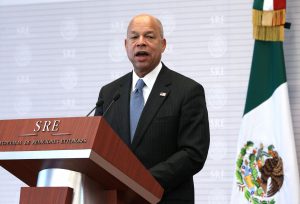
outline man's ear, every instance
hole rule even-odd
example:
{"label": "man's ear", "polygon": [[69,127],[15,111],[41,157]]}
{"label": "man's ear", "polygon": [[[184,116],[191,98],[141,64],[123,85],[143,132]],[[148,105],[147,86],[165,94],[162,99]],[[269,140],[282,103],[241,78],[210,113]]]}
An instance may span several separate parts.
{"label": "man's ear", "polygon": [[162,54],[165,50],[166,46],[167,43],[165,38],[163,38],[162,41]]}
{"label": "man's ear", "polygon": [[125,38],[124,43],[125,49],[127,46],[127,38]]}

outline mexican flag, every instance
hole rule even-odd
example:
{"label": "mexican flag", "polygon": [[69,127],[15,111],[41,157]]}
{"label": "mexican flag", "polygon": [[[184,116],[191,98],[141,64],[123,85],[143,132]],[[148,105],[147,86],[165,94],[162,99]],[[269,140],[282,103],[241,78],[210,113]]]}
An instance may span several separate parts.
{"label": "mexican flag", "polygon": [[236,163],[233,189],[231,197],[231,204],[300,204],[300,198],[299,177],[296,153],[289,101],[284,59],[283,47],[285,16],[285,0],[255,0],[253,6],[253,34],[255,42],[251,70],[244,113],[240,130]]}

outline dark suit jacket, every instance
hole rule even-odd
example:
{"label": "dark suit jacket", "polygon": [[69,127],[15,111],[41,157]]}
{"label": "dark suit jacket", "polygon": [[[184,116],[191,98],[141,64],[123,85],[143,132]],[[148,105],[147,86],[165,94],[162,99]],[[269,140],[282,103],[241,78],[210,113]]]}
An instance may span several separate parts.
{"label": "dark suit jacket", "polygon": [[132,143],[130,143],[130,126],[129,113],[132,76],[131,72],[107,85],[102,88],[99,95],[99,100],[103,100],[104,104],[96,109],[95,115],[102,115],[115,95],[119,93],[120,97],[111,107],[105,115],[106,120],[132,151],[157,180],[165,190],[161,203],[194,203],[194,196],[193,175],[202,169],[207,156],[210,141],[209,132],[208,116],[205,99],[204,90],[202,86],[196,82],[169,69],[163,65],[143,110]]}

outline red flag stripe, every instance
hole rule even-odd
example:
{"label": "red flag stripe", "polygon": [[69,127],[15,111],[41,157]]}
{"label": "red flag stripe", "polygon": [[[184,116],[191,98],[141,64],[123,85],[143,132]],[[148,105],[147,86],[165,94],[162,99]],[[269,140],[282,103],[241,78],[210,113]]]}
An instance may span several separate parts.
{"label": "red flag stripe", "polygon": [[273,3],[274,10],[286,9],[286,0],[274,0]]}

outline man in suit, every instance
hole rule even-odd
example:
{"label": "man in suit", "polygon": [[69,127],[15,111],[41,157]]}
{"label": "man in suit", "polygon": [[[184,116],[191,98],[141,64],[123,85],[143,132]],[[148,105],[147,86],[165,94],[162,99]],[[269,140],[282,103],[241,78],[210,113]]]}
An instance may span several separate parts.
{"label": "man in suit", "polygon": [[[103,87],[100,92],[98,101],[103,101],[101,106],[96,109],[95,115],[102,115],[107,110],[104,117],[116,132],[165,190],[161,203],[170,204],[194,204],[194,194],[193,175],[200,171],[204,165],[207,155],[210,142],[208,116],[203,87],[196,82],[167,68],[161,61],[161,57],[166,47],[166,41],[164,37],[162,24],[158,19],[150,15],[143,14],[134,17],[129,23],[125,45],[128,57],[133,65],[133,71]],[[138,103],[134,97],[140,92]],[[108,109],[109,104],[115,100],[114,104]],[[139,84],[143,84],[138,88]]]}

